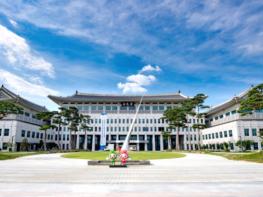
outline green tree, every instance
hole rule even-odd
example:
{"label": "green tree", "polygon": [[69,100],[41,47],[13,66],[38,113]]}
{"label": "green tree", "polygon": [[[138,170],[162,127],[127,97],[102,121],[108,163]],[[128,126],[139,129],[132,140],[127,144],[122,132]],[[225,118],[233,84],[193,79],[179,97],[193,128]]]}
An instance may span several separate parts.
{"label": "green tree", "polygon": [[250,149],[250,148],[253,143],[253,141],[249,140],[240,140],[236,142],[236,146],[237,146],[242,150],[240,151],[245,151]]}
{"label": "green tree", "polygon": [[85,137],[84,140],[84,150],[88,149],[87,148],[87,129],[88,131],[91,127],[89,125],[90,117],[91,116],[87,115],[80,114],[80,122],[81,122],[80,126],[80,130],[83,130],[84,132]]}
{"label": "green tree", "polygon": [[171,147],[171,131],[167,131],[169,130],[165,131],[162,131],[163,139],[166,140],[167,140],[168,144],[168,150],[169,150],[173,149]]}
{"label": "green tree", "polygon": [[57,141],[58,147],[60,151],[61,149],[61,142],[60,144],[61,134],[62,126],[68,125],[67,124],[66,120],[65,122],[66,109],[62,107],[58,109],[60,109],[60,111],[56,112],[54,112],[54,115],[52,119],[53,125],[54,123],[57,127],[58,134]]}
{"label": "green tree", "polygon": [[52,112],[46,111],[48,112],[41,112],[36,114],[37,118],[43,121],[43,125],[40,126],[39,130],[43,131],[44,133],[44,140],[43,138],[44,149],[46,152],[47,148],[46,140],[47,136],[47,131],[48,129],[52,129],[56,128],[56,126],[51,124],[51,120],[56,113],[57,112]]}
{"label": "green tree", "polygon": [[168,121],[169,127],[172,131],[172,129],[176,129],[177,130],[176,135],[176,150],[180,150],[179,141],[179,134],[180,128],[186,127],[187,120],[187,116],[188,110],[187,112],[187,107],[186,107],[182,104],[170,109],[167,109],[164,113],[163,119],[169,120]]}
{"label": "green tree", "polygon": [[6,100],[4,101],[0,101],[0,120],[7,116],[7,115],[12,114],[19,114],[23,113],[23,108],[19,106],[15,103],[11,101],[6,101]]}
{"label": "green tree", "polygon": [[29,149],[29,144],[27,139],[25,138],[24,138],[21,143],[20,148],[21,151],[28,151]]}
{"label": "green tree", "polygon": [[[64,114],[66,122],[67,122],[68,128],[70,132],[70,150],[76,148],[76,133],[81,122],[81,118],[78,109],[75,107],[72,106],[64,110]],[[73,137],[73,133],[74,131],[75,135]]]}
{"label": "green tree", "polygon": [[240,107],[238,111],[242,116],[244,116],[248,114],[252,114],[254,112],[258,110],[262,110],[263,108],[263,83],[260,84],[254,87],[250,90],[249,91],[247,95],[240,103]]}

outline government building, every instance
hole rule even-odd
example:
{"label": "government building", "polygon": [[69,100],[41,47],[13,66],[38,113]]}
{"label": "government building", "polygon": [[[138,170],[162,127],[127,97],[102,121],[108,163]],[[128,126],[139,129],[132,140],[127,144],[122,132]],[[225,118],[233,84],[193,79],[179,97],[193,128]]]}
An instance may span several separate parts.
{"label": "government building", "polygon": [[[241,100],[247,96],[247,91],[219,105],[210,108],[207,112],[207,116],[201,119],[189,115],[186,128],[180,128],[169,130],[167,122],[162,118],[164,111],[177,105],[189,98],[180,93],[148,95],[144,95],[135,122],[130,140],[130,149],[141,151],[160,151],[169,149],[169,143],[174,150],[176,146],[176,135],[179,131],[179,144],[180,150],[197,150],[200,146],[210,150],[222,150],[222,144],[228,144],[230,151],[239,151],[240,147],[236,146],[236,142],[240,140],[249,140],[254,143],[246,149],[255,150],[262,150],[262,141],[259,136],[259,132],[263,129],[263,111],[258,111],[250,115],[242,116],[237,112]],[[76,149],[92,151],[100,150],[102,141],[106,141],[106,147],[110,145],[116,148],[122,145],[128,132],[133,119],[142,96],[99,94],[95,94],[81,93],[77,91],[73,95],[64,97],[50,95],[49,98],[58,105],[65,108],[76,107],[80,113],[90,116],[89,131],[84,131],[80,128],[76,131],[70,132],[67,126],[63,126],[59,129],[49,130],[47,137],[47,143],[59,144],[63,150],[70,150],[70,138],[75,139]],[[29,150],[36,150],[40,148],[39,144],[43,138],[43,132],[38,129],[44,123],[36,118],[36,113],[48,110],[46,108],[25,99],[14,93],[2,86],[0,90],[0,100],[12,100],[25,109],[24,113],[17,115],[9,115],[0,121],[0,150],[21,150],[21,142],[26,139],[29,145]],[[208,128],[201,130],[193,129],[192,125],[197,123],[206,123]],[[163,131],[171,130],[170,141],[163,135]],[[103,132],[105,132],[105,139],[101,137]]]}
{"label": "government building", "polygon": [[[90,124],[91,128],[85,137],[85,132],[80,130],[76,132],[76,139],[77,149],[92,150],[90,151],[99,150],[101,137],[102,123],[102,119],[106,119],[106,138],[107,144],[114,144],[115,147],[122,145],[128,132],[137,107],[142,96],[109,95],[101,94],[89,94],[76,92],[74,95],[66,97],[49,96],[49,98],[60,106],[67,108],[71,106],[78,108],[79,112],[83,114],[89,115],[91,119]],[[172,94],[144,95],[133,130],[130,140],[130,145],[134,150],[157,151],[168,149],[168,140],[163,137],[162,132],[168,130],[168,123],[162,118],[165,110],[177,105],[189,98],[179,93]],[[194,117],[188,117],[188,128],[179,128],[179,145],[181,150],[196,150],[200,139],[197,131],[190,126],[198,120]],[[171,130],[171,148],[175,150],[176,142],[176,130]],[[66,150],[69,146],[69,141],[67,139],[61,143]],[[61,135],[68,135],[69,133],[68,129],[64,127]],[[201,118],[200,121],[205,122]]]}

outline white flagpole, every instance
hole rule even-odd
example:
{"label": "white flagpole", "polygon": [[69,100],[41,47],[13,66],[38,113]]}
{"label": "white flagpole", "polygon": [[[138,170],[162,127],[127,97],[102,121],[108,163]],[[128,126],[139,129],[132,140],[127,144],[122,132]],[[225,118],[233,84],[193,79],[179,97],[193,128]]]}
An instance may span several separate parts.
{"label": "white flagpole", "polygon": [[124,150],[128,151],[129,147],[129,142],[131,134],[133,130],[133,127],[135,123],[135,121],[137,117],[141,104],[142,104],[143,96],[142,96],[140,100],[140,102],[136,110],[135,116],[134,117],[132,123],[129,128],[129,131],[126,137],[122,147],[121,149],[122,151]]}

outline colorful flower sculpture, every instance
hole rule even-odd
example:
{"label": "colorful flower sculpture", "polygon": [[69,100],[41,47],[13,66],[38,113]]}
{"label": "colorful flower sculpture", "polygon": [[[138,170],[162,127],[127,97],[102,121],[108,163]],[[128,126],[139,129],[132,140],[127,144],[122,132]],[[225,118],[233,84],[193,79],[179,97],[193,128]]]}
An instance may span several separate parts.
{"label": "colorful flower sculpture", "polygon": [[109,159],[111,160],[113,166],[114,164],[115,166],[115,162],[118,157],[117,153],[113,150],[112,150],[109,155]]}
{"label": "colorful flower sculpture", "polygon": [[125,150],[121,150],[120,153],[119,157],[121,161],[122,165],[126,165],[127,160],[129,156],[128,157],[128,152]]}

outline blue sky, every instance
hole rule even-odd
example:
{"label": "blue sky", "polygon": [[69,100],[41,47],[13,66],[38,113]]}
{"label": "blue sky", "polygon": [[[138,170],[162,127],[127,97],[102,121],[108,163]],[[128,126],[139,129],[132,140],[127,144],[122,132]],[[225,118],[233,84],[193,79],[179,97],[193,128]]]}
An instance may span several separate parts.
{"label": "blue sky", "polygon": [[207,102],[210,106],[217,104],[247,89],[253,84],[263,83],[263,1],[259,0],[247,1],[225,1],[209,0],[205,1],[191,0],[182,1],[168,0],[159,1],[149,0],[104,1],[52,0],[39,1],[31,0],[1,0],[0,5],[0,83],[5,84],[8,88],[33,101],[53,109],[57,106],[45,97],[49,94],[66,96],[71,95],[77,90],[81,92],[126,94],[140,94],[171,93],[180,90],[184,95],[191,96],[201,92],[209,96]]}

